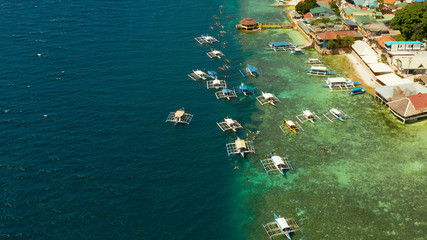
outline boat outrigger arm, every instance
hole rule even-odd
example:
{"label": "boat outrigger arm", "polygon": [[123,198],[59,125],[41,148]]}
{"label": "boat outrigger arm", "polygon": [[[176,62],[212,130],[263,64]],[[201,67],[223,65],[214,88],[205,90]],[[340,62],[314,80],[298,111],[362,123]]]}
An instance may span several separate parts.
{"label": "boat outrigger arm", "polygon": [[288,239],[291,239],[291,233],[294,233],[298,231],[302,231],[294,219],[290,218],[285,219],[285,218],[278,216],[274,214],[275,221],[273,222],[268,223],[264,225],[263,223],[263,226],[270,239],[273,239],[273,237],[281,235],[285,235]]}

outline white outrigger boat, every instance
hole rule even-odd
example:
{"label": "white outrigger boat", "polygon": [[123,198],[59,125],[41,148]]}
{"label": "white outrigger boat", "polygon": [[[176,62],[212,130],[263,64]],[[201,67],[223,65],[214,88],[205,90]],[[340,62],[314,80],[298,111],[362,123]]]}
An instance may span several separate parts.
{"label": "white outrigger boat", "polygon": [[206,81],[207,87],[207,89],[226,89],[227,87],[226,81],[225,80],[213,79],[215,80],[210,80]]}
{"label": "white outrigger boat", "polygon": [[215,50],[213,49],[212,51],[207,53],[207,55],[211,58],[216,58],[220,59],[221,57],[225,56],[221,51],[217,50]]}
{"label": "white outrigger boat", "polygon": [[317,59],[310,59],[306,62],[312,65],[320,65],[324,63],[320,60],[318,59]]}
{"label": "white outrigger boat", "polygon": [[234,142],[226,144],[227,151],[228,155],[229,156],[233,154],[241,154],[242,157],[245,157],[245,153],[255,153],[255,148],[252,141],[248,141],[240,139],[238,136],[237,138]]}
{"label": "white outrigger boat", "polygon": [[296,117],[302,124],[304,121],[308,121],[314,124],[315,122],[315,118],[318,118],[316,119],[321,120],[315,112],[312,112],[308,110],[304,110],[303,113],[304,114],[297,115]]}
{"label": "white outrigger boat", "polygon": [[261,105],[270,104],[274,106],[276,102],[280,102],[280,101],[274,94],[270,93],[266,93],[262,92],[262,95],[256,98]]}
{"label": "white outrigger boat", "polygon": [[175,125],[179,123],[183,123],[190,124],[191,121],[193,117],[193,115],[186,113],[184,108],[181,108],[175,112],[171,112],[165,122],[174,122]]}
{"label": "white outrigger boat", "polygon": [[215,93],[216,98],[218,99],[227,98],[225,99],[230,100],[232,98],[237,98],[237,95],[235,91],[233,90],[227,89],[229,88],[226,88],[222,89],[222,90]]}
{"label": "white outrigger boat", "polygon": [[345,121],[344,117],[345,118],[350,118],[350,116],[349,116],[344,112],[343,111],[336,108],[331,108],[329,111],[329,112],[323,114],[328,120],[332,122],[335,119],[337,119],[341,121]]}
{"label": "white outrigger boat", "polygon": [[298,48],[293,49],[292,52],[291,50],[292,54],[301,55],[299,54],[304,54],[303,50]]}
{"label": "white outrigger boat", "polygon": [[237,121],[227,117],[226,119],[225,117],[223,122],[217,122],[217,124],[223,132],[228,131],[226,130],[231,130],[235,132],[237,132],[237,129],[242,128],[243,128],[241,124]]}
{"label": "white outrigger boat", "polygon": [[273,239],[273,237],[281,235],[285,235],[287,238],[291,240],[291,233],[293,233],[299,231],[303,232],[302,231],[294,219],[290,218],[285,219],[285,218],[278,216],[274,214],[275,221],[273,222],[268,223],[264,225],[263,223],[263,226],[268,235],[270,239]]}
{"label": "white outrigger boat", "polygon": [[203,33],[200,37],[196,37],[195,40],[200,44],[202,44],[200,45],[207,43],[205,44],[209,44],[211,45],[217,42],[220,42],[215,38],[214,37],[207,35],[203,35]]}
{"label": "white outrigger boat", "polygon": [[323,76],[332,75],[335,73],[331,71],[328,71],[326,67],[320,66],[311,66],[311,69],[305,71],[310,75]]}
{"label": "white outrigger boat", "polygon": [[198,69],[194,70],[193,71],[193,72],[187,75],[193,80],[196,81],[202,79],[202,80],[206,80],[209,75],[203,71]]}
{"label": "white outrigger boat", "polygon": [[274,153],[270,153],[271,158],[260,160],[267,174],[269,174],[270,171],[277,170],[283,175],[284,175],[284,171],[289,169],[293,169],[288,158],[287,157],[283,157],[285,158],[272,154]]}
{"label": "white outrigger boat", "polygon": [[323,86],[331,88],[330,89],[330,91],[351,91],[351,88],[353,88],[361,82],[354,82],[347,78],[341,77],[335,77],[333,78],[326,78],[328,79],[324,81],[327,83],[321,85]]}

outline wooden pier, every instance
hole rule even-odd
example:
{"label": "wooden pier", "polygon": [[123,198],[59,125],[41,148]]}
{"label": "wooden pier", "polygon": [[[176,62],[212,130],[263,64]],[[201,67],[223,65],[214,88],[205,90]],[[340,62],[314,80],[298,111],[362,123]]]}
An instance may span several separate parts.
{"label": "wooden pier", "polygon": [[271,23],[257,23],[257,27],[253,29],[249,30],[246,30],[244,26],[241,24],[237,24],[236,27],[239,30],[250,32],[255,32],[260,30],[269,29],[289,29],[293,28],[293,25],[291,24],[272,23]]}
{"label": "wooden pier", "polygon": [[272,23],[259,23],[259,27],[262,29],[288,29],[293,28],[293,25],[291,24]]}

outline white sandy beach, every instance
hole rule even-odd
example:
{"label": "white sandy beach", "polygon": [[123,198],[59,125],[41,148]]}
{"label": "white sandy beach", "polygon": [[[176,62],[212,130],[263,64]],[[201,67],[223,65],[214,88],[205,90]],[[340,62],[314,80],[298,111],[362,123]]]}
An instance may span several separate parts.
{"label": "white sandy beach", "polygon": [[356,58],[356,57],[351,54],[345,54],[345,55],[349,60],[352,63],[355,73],[363,83],[372,88],[378,87],[379,85],[380,84],[376,83],[374,74],[365,66],[359,62]]}

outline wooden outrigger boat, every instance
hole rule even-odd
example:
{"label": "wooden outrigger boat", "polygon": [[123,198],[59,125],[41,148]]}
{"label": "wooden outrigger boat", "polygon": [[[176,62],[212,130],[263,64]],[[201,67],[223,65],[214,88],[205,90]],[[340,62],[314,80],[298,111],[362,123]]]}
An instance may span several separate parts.
{"label": "wooden outrigger boat", "polygon": [[283,124],[279,126],[281,127],[280,128],[284,134],[286,134],[285,130],[287,129],[296,134],[298,133],[298,129],[299,130],[305,131],[304,130],[298,122],[295,122],[291,120],[287,120],[285,119]]}
{"label": "wooden outrigger boat", "polygon": [[226,144],[227,151],[228,155],[229,156],[233,154],[239,154],[243,157],[245,157],[245,153],[255,153],[255,149],[252,141],[249,141],[243,140],[238,137],[237,138],[234,142]]}
{"label": "wooden outrigger boat", "polygon": [[291,50],[296,48],[294,44],[286,42],[277,42],[273,43],[270,43],[269,45],[270,49],[274,50],[276,52],[280,50],[284,51]]}
{"label": "wooden outrigger boat", "polygon": [[312,112],[308,110],[304,110],[303,113],[304,114],[297,115],[296,117],[302,124],[304,121],[308,121],[314,124],[315,122],[315,118],[318,118],[316,119],[321,120],[315,112]]}
{"label": "wooden outrigger boat", "polygon": [[246,96],[251,95],[249,94],[254,94],[255,91],[254,88],[251,88],[246,85],[243,83],[241,83],[241,85],[237,87],[233,88],[234,89],[236,93],[241,93],[245,95]]}
{"label": "wooden outrigger boat", "polygon": [[207,35],[201,35],[200,37],[196,37],[195,40],[200,44],[202,44],[200,45],[207,43],[205,44],[209,44],[211,45],[217,42],[220,42],[217,39],[211,36]]}
{"label": "wooden outrigger boat", "polygon": [[274,94],[270,93],[266,93],[262,92],[262,95],[256,98],[261,105],[270,104],[274,106],[276,102],[280,102],[280,101]]}
{"label": "wooden outrigger boat", "polygon": [[326,67],[315,66],[311,66],[311,69],[305,71],[310,75],[321,76],[333,75],[335,73],[331,71],[328,71]]}
{"label": "wooden outrigger boat", "polygon": [[227,88],[227,85],[225,80],[213,79],[215,80],[210,80],[206,81],[207,87],[207,89],[223,89]]}
{"label": "wooden outrigger boat", "polygon": [[228,100],[230,100],[232,98],[237,98],[237,95],[235,91],[233,90],[227,89],[229,88],[225,88],[220,91],[216,92],[215,95],[217,99],[226,98]]}
{"label": "wooden outrigger boat", "polygon": [[272,153],[270,153],[271,158],[260,160],[267,174],[269,174],[270,171],[277,170],[283,175],[284,175],[284,171],[289,169],[293,169],[291,164],[288,158],[286,157],[282,157],[275,155]]}
{"label": "wooden outrigger boat", "polygon": [[187,75],[193,80],[196,81],[202,79],[202,80],[206,80],[209,75],[203,71],[198,69],[194,70],[193,71],[193,72]]}
{"label": "wooden outrigger boat", "polygon": [[207,53],[207,55],[211,58],[216,58],[220,59],[221,57],[225,56],[221,51],[217,50],[215,50],[213,49],[212,51]]}
{"label": "wooden outrigger boat", "polygon": [[320,60],[318,59],[317,59],[310,59],[306,62],[312,65],[319,65],[324,63]]}
{"label": "wooden outrigger boat", "polygon": [[268,235],[270,239],[273,239],[273,237],[281,235],[285,235],[287,238],[291,240],[291,234],[296,232],[299,231],[303,232],[302,231],[294,219],[290,218],[285,219],[285,218],[278,216],[274,214],[275,221],[273,222],[268,223],[264,225],[263,223],[263,226]]}
{"label": "wooden outrigger boat", "polygon": [[183,123],[190,124],[191,121],[193,117],[193,115],[186,113],[184,108],[181,108],[175,112],[171,112],[165,122],[174,122],[175,125],[179,123]]}
{"label": "wooden outrigger boat", "polygon": [[217,124],[223,132],[227,131],[228,130],[232,130],[233,132],[237,132],[237,129],[242,128],[243,128],[241,124],[237,121],[227,117],[226,119],[225,117],[223,122],[217,122]]}
{"label": "wooden outrigger boat", "polygon": [[331,108],[329,111],[329,112],[323,114],[328,120],[332,122],[333,120],[337,119],[341,121],[345,121],[344,117],[345,118],[349,118],[351,117],[344,112],[343,111],[336,108]]}

